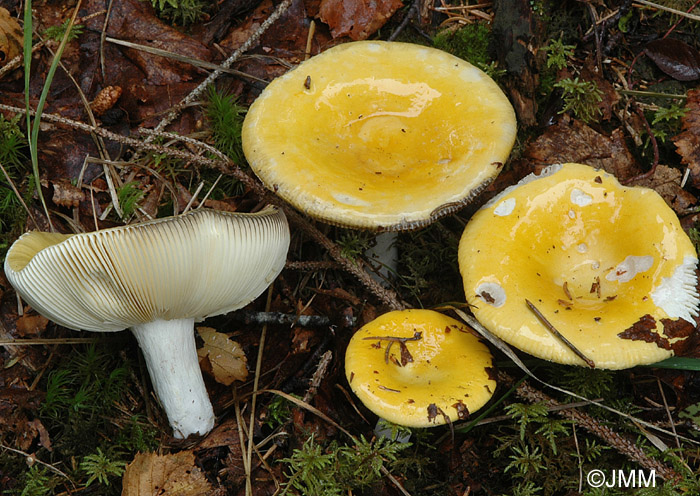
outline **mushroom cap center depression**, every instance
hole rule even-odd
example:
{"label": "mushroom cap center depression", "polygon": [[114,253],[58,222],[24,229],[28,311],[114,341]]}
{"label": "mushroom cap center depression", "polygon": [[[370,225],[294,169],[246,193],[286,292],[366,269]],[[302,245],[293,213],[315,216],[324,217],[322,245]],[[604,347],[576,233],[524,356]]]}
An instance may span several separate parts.
{"label": "mushroom cap center depression", "polygon": [[265,184],[279,195],[311,215],[336,224],[368,228],[387,227],[414,228],[443,206],[468,201],[474,191],[491,181],[507,157],[515,137],[515,120],[512,107],[497,85],[481,71],[460,59],[434,49],[400,43],[357,42],[337,46],[308,60],[271,83],[249,109],[243,129],[243,148],[252,168]]}
{"label": "mushroom cap center depression", "polygon": [[[659,281],[673,274],[673,264],[663,264],[663,260],[676,258],[679,252],[677,237],[672,229],[662,226],[667,220],[658,215],[645,225],[634,220],[647,207],[647,191],[639,189],[621,189],[613,190],[591,181],[571,179],[553,185],[545,193],[518,200],[521,205],[496,202],[495,215],[504,220],[510,217],[513,224],[503,229],[502,234],[509,246],[509,253],[504,253],[496,275],[487,275],[477,287],[477,293],[485,300],[498,297],[490,286],[483,286],[486,294],[478,289],[484,282],[496,283],[504,289],[505,298],[519,296],[529,299],[549,317],[564,312],[563,319],[590,314],[589,318],[582,320],[592,327],[602,320],[609,322],[624,307],[622,314],[628,315],[630,306],[641,306],[648,300]],[[652,229],[652,223],[659,224],[658,229]]]}

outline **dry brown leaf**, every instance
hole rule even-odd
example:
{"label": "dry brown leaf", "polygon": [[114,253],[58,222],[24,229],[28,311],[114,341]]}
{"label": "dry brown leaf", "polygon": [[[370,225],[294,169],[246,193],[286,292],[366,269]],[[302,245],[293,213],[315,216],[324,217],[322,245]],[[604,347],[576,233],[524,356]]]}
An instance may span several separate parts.
{"label": "dry brown leaf", "polygon": [[153,453],[138,453],[132,462],[127,466],[123,479],[122,496],[199,496],[211,493],[212,487],[201,470],[195,466],[195,458],[192,451],[183,451],[175,454],[161,455]]}
{"label": "dry brown leaf", "polygon": [[677,148],[677,152],[682,158],[682,162],[688,165],[690,172],[690,179],[693,186],[700,187],[700,89],[694,89],[687,92],[686,106],[688,110],[682,120],[682,124],[683,132],[672,139]]}
{"label": "dry brown leaf", "polygon": [[622,132],[618,129],[614,130],[610,136],[606,136],[577,120],[570,120],[563,116],[558,123],[546,129],[544,133],[528,145],[524,153],[524,158],[537,165],[545,165],[559,163],[576,162],[603,169],[612,174],[622,181],[638,175],[641,171],[626,144]]}
{"label": "dry brown leaf", "polygon": [[54,191],[53,196],[53,202],[57,205],[69,208],[74,208],[79,206],[80,201],[84,200],[85,198],[84,192],[79,188],[73,185],[67,179],[62,179],[53,182]]}
{"label": "dry brown leaf", "polygon": [[636,185],[643,186],[653,189],[660,194],[669,206],[673,208],[675,212],[681,215],[688,213],[689,209],[697,202],[696,198],[691,194],[680,187],[682,174],[680,170],[659,164],[656,168],[653,176],[637,182]]}
{"label": "dry brown leaf", "polygon": [[35,336],[41,332],[44,331],[48,323],[48,319],[42,315],[25,313],[25,314],[18,318],[16,322],[16,329],[20,337]]}
{"label": "dry brown leaf", "polygon": [[203,347],[197,350],[200,361],[205,371],[210,371],[216,381],[227,386],[232,384],[235,380],[244,381],[248,375],[247,366],[247,360],[243,351],[238,343],[229,339],[228,335],[218,332],[214,329],[206,327],[198,327],[197,330],[204,342]]}
{"label": "dry brown leaf", "polygon": [[7,9],[0,7],[0,67],[11,61],[15,57],[21,54],[23,49],[23,34],[22,29],[16,19],[12,17]]}
{"label": "dry brown leaf", "polygon": [[354,40],[364,40],[384,25],[388,20],[404,4],[399,0],[380,0],[369,2],[362,0],[323,0],[320,7],[319,18],[330,27],[333,38],[348,36]]}

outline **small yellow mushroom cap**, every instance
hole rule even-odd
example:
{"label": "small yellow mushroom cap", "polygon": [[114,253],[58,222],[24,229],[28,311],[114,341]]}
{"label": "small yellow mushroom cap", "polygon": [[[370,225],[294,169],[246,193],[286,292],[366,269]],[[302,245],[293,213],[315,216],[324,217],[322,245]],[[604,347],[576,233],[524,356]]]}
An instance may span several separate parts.
{"label": "small yellow mushroom cap", "polygon": [[485,327],[508,343],[535,356],[560,363],[583,365],[584,361],[548,329],[540,318],[525,304],[528,299],[553,327],[598,368],[618,369],[657,362],[673,355],[675,349],[695,328],[694,317],[698,315],[698,301],[696,269],[698,261],[694,246],[681,227],[675,214],[654,190],[638,187],[623,187],[611,174],[580,164],[549,166],[540,176],[531,175],[491,200],[475,214],[466,227],[459,246],[459,262],[466,298],[475,316]]}
{"label": "small yellow mushroom cap", "polygon": [[516,121],[513,108],[497,84],[478,68],[445,52],[427,47],[397,42],[363,41],[336,46],[312,58],[270,83],[249,109],[242,130],[243,151],[252,168],[265,185],[300,210],[325,222],[354,228],[400,230],[420,227],[463,206],[493,180],[508,157],[516,136]]}
{"label": "small yellow mushroom cap", "polygon": [[[487,347],[463,324],[438,312],[427,310],[405,310],[386,313],[364,326],[354,334],[347,348],[345,366],[347,380],[356,396],[375,414],[395,424],[412,427],[430,427],[467,418],[469,414],[481,408],[491,397],[496,387],[492,369],[492,357]],[[404,346],[384,338],[414,338],[418,332],[420,338],[405,341]]]}

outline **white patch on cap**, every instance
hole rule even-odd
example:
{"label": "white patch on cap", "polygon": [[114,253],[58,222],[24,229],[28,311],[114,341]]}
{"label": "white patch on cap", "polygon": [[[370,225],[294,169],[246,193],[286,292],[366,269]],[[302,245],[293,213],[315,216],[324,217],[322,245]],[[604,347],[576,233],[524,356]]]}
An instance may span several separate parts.
{"label": "white patch on cap", "polygon": [[579,253],[586,253],[588,249],[588,245],[587,247],[586,243],[580,243],[576,248]]}
{"label": "white patch on cap", "polygon": [[588,205],[592,202],[593,198],[589,195],[580,189],[576,188],[571,190],[570,198],[571,202],[579,206],[583,207]]}
{"label": "white patch on cap", "polygon": [[361,206],[365,207],[370,206],[370,203],[360,199],[353,196],[340,193],[333,193],[332,196],[334,199],[340,203],[349,205],[354,206]]}
{"label": "white patch on cap", "polygon": [[502,216],[502,217],[510,215],[513,211],[516,205],[516,198],[510,198],[503,201],[496,206],[493,212],[496,216]]}
{"label": "white patch on cap", "polygon": [[572,219],[575,219],[576,215],[576,214],[573,210],[569,210],[568,212],[568,216]]}
{"label": "white patch on cap", "polygon": [[692,324],[695,324],[693,317],[698,316],[698,306],[699,296],[696,289],[697,282],[696,269],[698,262],[697,258],[690,256],[685,256],[682,264],[676,268],[672,276],[668,278],[663,278],[662,282],[651,294],[654,303],[673,319],[681,318]]}
{"label": "white patch on cap", "polygon": [[630,282],[637,274],[642,273],[650,269],[654,262],[654,258],[651,256],[627,256],[624,261],[619,264],[608,273],[605,277],[606,280],[611,281],[617,281],[623,283]]}
{"label": "white patch on cap", "polygon": [[497,308],[505,304],[506,300],[506,294],[503,288],[499,284],[489,282],[480,284],[476,289],[476,295],[485,302]]}

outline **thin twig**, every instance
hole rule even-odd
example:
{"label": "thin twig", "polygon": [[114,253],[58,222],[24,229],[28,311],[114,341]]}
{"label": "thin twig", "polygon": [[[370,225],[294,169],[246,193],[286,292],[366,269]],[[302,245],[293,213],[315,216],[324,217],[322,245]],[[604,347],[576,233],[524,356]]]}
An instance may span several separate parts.
{"label": "thin twig", "polygon": [[595,363],[576,347],[552,325],[542,313],[537,309],[533,303],[526,299],[525,301],[530,310],[534,313],[544,326],[556,337],[562,342],[574,353],[586,363],[591,369],[595,368]]}
{"label": "thin twig", "polygon": [[[285,0],[279,4],[275,10],[260,26],[256,32],[252,35],[227,59],[220,65],[224,68],[228,68],[256,43],[265,31],[282,16],[292,3],[292,0]],[[168,113],[159,123],[155,128],[155,131],[161,131],[179,116],[179,109],[183,108],[198,99],[199,97],[217,78],[223,74],[223,70],[217,69],[211,74],[182,100],[181,104],[174,110]]]}

